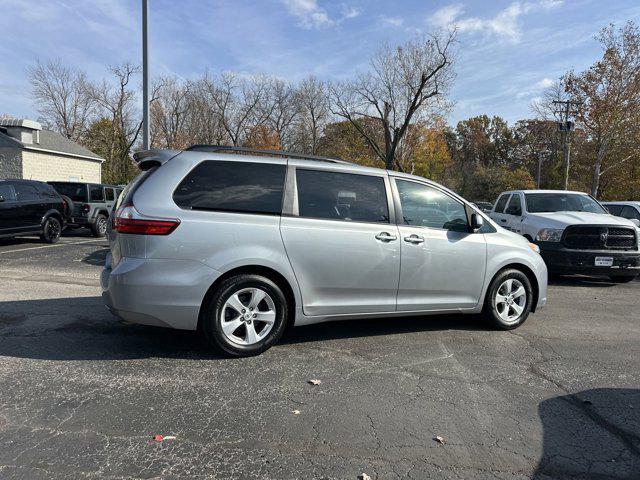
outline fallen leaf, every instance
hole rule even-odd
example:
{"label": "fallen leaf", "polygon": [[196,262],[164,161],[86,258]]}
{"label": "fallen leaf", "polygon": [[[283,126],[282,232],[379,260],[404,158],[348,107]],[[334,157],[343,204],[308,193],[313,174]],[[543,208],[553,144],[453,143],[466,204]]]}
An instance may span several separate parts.
{"label": "fallen leaf", "polygon": [[166,435],[156,435],[152,438],[157,442],[162,442],[166,440],[175,440],[176,438],[176,436]]}
{"label": "fallen leaf", "polygon": [[320,385],[322,383],[321,380],[317,379],[312,379],[307,381],[309,382],[307,383],[314,385]]}
{"label": "fallen leaf", "polygon": [[358,476],[358,480],[371,480],[371,477],[367,474],[363,472],[362,474]]}
{"label": "fallen leaf", "polygon": [[293,410],[291,413],[294,415],[300,415],[301,411],[300,413],[300,410]]}
{"label": "fallen leaf", "polygon": [[443,445],[446,443],[444,438],[440,436],[436,436],[435,438],[434,436],[434,440]]}

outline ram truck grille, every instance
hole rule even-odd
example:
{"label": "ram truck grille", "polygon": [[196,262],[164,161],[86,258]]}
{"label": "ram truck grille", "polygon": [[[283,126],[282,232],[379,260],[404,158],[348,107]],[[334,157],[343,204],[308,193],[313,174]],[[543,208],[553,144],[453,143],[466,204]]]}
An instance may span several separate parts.
{"label": "ram truck grille", "polygon": [[563,243],[568,249],[587,250],[637,250],[637,237],[634,228],[603,226],[586,226],[576,225],[567,227],[563,235]]}

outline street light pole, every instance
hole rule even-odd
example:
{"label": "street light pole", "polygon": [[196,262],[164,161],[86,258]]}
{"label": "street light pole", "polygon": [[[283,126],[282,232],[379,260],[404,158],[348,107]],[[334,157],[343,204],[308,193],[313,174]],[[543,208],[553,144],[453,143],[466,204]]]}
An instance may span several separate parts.
{"label": "street light pole", "polygon": [[143,149],[149,149],[150,145],[149,105],[149,76],[148,53],[148,0],[142,0],[142,44],[143,66],[143,145]]}

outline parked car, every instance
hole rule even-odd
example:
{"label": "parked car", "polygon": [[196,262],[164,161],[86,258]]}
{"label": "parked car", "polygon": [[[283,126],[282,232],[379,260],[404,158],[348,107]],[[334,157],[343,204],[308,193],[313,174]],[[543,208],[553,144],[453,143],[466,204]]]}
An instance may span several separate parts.
{"label": "parked car", "polygon": [[489,213],[491,212],[493,208],[493,204],[489,202],[480,201],[476,201],[472,203],[485,213]]}
{"label": "parked car", "polygon": [[613,215],[629,219],[636,222],[640,227],[640,201],[617,201],[613,202],[602,202],[606,209]]}
{"label": "parked car", "polygon": [[28,180],[0,180],[0,238],[33,235],[40,235],[41,239],[48,243],[56,243],[59,239],[65,224],[65,217],[68,210],[68,206],[61,196],[50,186],[43,182]]}
{"label": "parked car", "polygon": [[94,236],[101,237],[106,233],[109,215],[118,197],[123,190],[122,186],[76,182],[66,182],[50,181],[49,184],[54,187],[57,192],[71,199],[71,214],[68,223],[69,228],[77,228],[88,227]]}
{"label": "parked car", "polygon": [[443,313],[483,313],[497,328],[510,329],[521,325],[529,314],[547,303],[547,271],[537,247],[518,235],[505,231],[465,200],[440,185],[417,176],[355,165],[338,160],[240,148],[197,146],[182,152],[138,152],[134,157],[142,172],[129,184],[118,201],[109,238],[110,250],[101,279],[104,302],[113,313],[131,322],[191,330],[201,329],[211,344],[230,355],[243,356],[261,353],[278,341],[287,325],[303,325],[331,320]]}
{"label": "parked car", "polygon": [[630,220],[610,215],[603,206],[592,197],[582,192],[543,190],[523,190],[505,192],[500,195],[490,216],[502,227],[522,235],[539,246],[550,273],[574,273],[607,275],[615,282],[630,282],[640,271],[640,252],[638,248],[639,231],[636,224]]}

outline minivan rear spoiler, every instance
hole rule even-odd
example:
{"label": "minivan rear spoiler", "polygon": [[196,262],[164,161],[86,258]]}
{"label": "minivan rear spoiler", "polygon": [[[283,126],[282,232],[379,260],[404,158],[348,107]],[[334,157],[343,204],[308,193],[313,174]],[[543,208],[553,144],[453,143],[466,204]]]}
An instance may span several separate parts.
{"label": "minivan rear spoiler", "polygon": [[180,153],[180,151],[172,150],[165,150],[153,149],[151,150],[143,150],[133,154],[133,158],[135,162],[141,170],[147,170],[152,167],[162,165]]}

